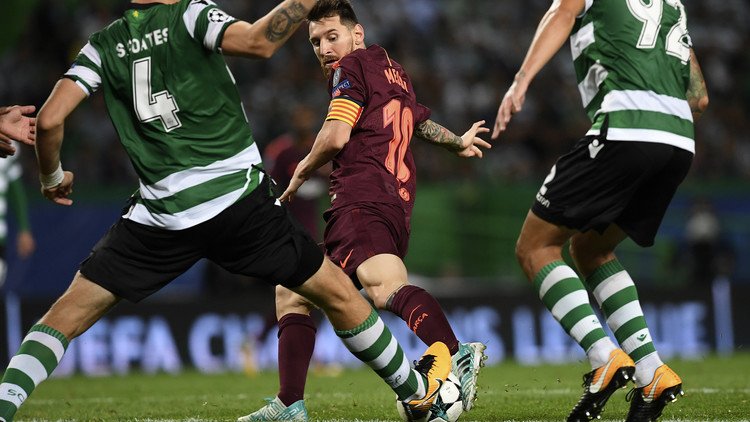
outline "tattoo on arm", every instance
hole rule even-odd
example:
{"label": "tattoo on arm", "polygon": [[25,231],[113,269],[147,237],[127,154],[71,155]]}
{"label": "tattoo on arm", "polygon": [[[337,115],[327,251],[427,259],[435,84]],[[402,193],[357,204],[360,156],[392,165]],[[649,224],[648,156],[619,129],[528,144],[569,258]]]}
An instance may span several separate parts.
{"label": "tattoo on arm", "polygon": [[686,93],[687,99],[694,117],[699,116],[704,111],[705,105],[705,100],[707,97],[707,89],[703,74],[696,58],[693,52],[691,50],[690,71],[690,79],[688,89]]}
{"label": "tattoo on arm", "polygon": [[707,95],[707,91],[705,81],[703,77],[702,72],[700,68],[696,62],[691,61],[690,68],[690,81],[687,93],[687,97],[691,103],[698,99],[703,97]]}
{"label": "tattoo on arm", "polygon": [[294,1],[287,7],[282,7],[272,16],[265,33],[266,39],[271,42],[278,42],[283,40],[293,32],[299,23],[307,16],[308,10],[300,3]]}
{"label": "tattoo on arm", "polygon": [[444,147],[450,150],[457,151],[462,149],[463,141],[461,137],[453,133],[446,128],[430,120],[426,120],[425,122],[419,124],[416,128],[415,135],[427,141]]}

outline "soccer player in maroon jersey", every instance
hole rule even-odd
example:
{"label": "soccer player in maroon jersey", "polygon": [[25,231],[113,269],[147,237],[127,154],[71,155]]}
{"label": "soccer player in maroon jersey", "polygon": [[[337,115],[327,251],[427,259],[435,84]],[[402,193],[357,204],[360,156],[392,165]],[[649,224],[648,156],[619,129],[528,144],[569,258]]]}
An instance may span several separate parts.
{"label": "soccer player in maroon jersey", "polygon": [[[476,135],[490,131],[477,122],[461,137],[430,120],[430,109],[418,103],[408,73],[378,45],[364,46],[364,30],[348,0],[319,0],[308,17],[310,41],[327,77],[331,101],[328,114],[310,152],[299,164],[281,200],[291,200],[301,185],[321,166],[332,160],[333,171],[330,177],[332,206],[324,215],[326,223],[324,242],[328,256],[344,270],[358,287],[363,287],[378,309],[389,310],[403,319],[417,336],[428,345],[440,340],[447,345],[453,357],[453,372],[461,379],[464,392],[464,409],[470,409],[476,396],[476,378],[484,356],[485,345],[478,343],[459,343],[438,302],[425,290],[409,284],[403,259],[407,251],[410,229],[410,219],[415,197],[415,164],[409,145],[413,133],[426,141],[445,147],[462,157],[482,157],[481,147],[490,148],[489,144]],[[312,307],[307,300],[287,289],[276,289],[276,299],[279,322],[279,358],[280,390],[276,399],[250,416],[247,420],[307,420],[303,397],[308,366],[313,352],[316,329],[309,314]]]}

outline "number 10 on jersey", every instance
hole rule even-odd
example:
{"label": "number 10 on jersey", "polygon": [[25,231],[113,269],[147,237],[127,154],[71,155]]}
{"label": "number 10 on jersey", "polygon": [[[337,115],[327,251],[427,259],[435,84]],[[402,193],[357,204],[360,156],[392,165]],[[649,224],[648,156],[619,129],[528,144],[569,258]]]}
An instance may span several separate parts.
{"label": "number 10 on jersey", "polygon": [[389,143],[389,149],[386,157],[385,164],[388,171],[396,176],[401,183],[408,181],[411,175],[409,170],[404,161],[405,156],[411,139],[414,128],[413,119],[413,113],[409,107],[402,107],[401,101],[393,98],[383,109],[383,127],[392,126],[392,130],[393,136]]}

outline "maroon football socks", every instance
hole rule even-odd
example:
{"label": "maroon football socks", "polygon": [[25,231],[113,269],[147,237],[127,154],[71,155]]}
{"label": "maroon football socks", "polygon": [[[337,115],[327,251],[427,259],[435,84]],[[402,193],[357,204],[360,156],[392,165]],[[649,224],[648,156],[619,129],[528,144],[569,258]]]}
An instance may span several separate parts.
{"label": "maroon football socks", "polygon": [[445,343],[449,348],[451,355],[457,353],[459,344],[456,337],[441,307],[435,298],[422,288],[410,285],[406,285],[400,288],[393,297],[388,308],[405,321],[413,332],[428,346],[438,341]]}
{"label": "maroon football socks", "polygon": [[307,374],[315,344],[316,328],[312,318],[308,315],[298,314],[286,314],[278,322],[279,329],[278,356],[280,387],[278,397],[287,406],[303,398]]}

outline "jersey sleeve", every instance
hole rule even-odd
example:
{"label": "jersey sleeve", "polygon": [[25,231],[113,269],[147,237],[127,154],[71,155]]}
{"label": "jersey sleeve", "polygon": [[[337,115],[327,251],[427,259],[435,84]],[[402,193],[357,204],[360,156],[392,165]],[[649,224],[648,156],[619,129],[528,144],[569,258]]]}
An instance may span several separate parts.
{"label": "jersey sleeve", "polygon": [[100,54],[90,41],[80,50],[70,69],[64,75],[64,77],[71,79],[89,96],[97,90],[102,82],[101,75],[102,70],[101,66],[102,62]]}
{"label": "jersey sleeve", "polygon": [[358,60],[348,60],[345,58],[338,62],[334,67],[329,83],[332,99],[330,104],[326,121],[331,120],[340,120],[354,127],[358,121],[367,100],[367,89],[361,62]]}
{"label": "jersey sleeve", "polygon": [[190,36],[203,45],[207,49],[215,52],[219,52],[223,36],[228,26],[237,21],[236,19],[222,10],[211,0],[191,0],[186,9],[183,15],[183,21]]}
{"label": "jersey sleeve", "polygon": [[431,109],[421,103],[417,103],[414,112],[414,119],[415,125],[421,124],[430,118],[431,114]]}

